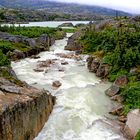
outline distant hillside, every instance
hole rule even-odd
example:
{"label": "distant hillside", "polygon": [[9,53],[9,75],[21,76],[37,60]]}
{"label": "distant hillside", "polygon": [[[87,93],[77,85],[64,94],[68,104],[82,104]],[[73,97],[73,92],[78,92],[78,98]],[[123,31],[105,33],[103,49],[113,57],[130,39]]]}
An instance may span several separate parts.
{"label": "distant hillside", "polygon": [[[71,14],[77,14],[81,13],[86,14],[92,14],[97,15],[97,14],[101,15],[114,16],[116,13],[116,11],[111,9],[95,6],[90,6],[75,4],[62,3],[50,1],[48,0],[0,0],[0,5],[7,8],[12,8],[29,9],[47,9],[47,11],[52,12],[66,13]],[[124,16],[130,16],[130,14],[120,11],[119,10],[119,15]]]}

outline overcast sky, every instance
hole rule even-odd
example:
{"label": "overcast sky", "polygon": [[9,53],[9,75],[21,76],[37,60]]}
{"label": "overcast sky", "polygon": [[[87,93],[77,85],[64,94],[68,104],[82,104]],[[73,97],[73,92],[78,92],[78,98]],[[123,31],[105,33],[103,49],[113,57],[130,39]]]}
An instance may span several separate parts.
{"label": "overcast sky", "polygon": [[127,12],[140,14],[140,0],[57,0],[55,1],[67,2],[71,2],[84,4],[97,5],[111,8],[125,11]]}

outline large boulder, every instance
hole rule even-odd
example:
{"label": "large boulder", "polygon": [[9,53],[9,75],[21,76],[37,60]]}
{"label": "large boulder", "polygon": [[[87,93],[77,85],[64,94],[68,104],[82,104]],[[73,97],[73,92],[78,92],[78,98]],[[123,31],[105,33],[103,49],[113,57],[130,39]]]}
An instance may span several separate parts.
{"label": "large boulder", "polygon": [[[128,79],[126,75],[123,75],[121,76],[116,79],[111,87],[105,91],[106,95],[111,96],[109,97],[115,96],[119,93],[120,89],[120,87],[124,86],[128,83]],[[121,100],[120,99],[120,101],[121,101]]]}
{"label": "large boulder", "polygon": [[36,43],[35,39],[31,38],[26,38],[26,39],[22,41],[24,42],[20,42],[28,46],[32,46],[30,47],[34,48],[36,47]]}
{"label": "large boulder", "polygon": [[116,79],[114,83],[116,85],[120,87],[124,86],[128,83],[128,79],[126,75],[122,75]]}
{"label": "large boulder", "polygon": [[40,46],[45,46],[43,47],[47,48],[51,45],[51,41],[50,37],[46,34],[44,34],[42,35],[36,39],[37,44]]}
{"label": "large boulder", "polygon": [[112,85],[110,88],[105,91],[105,94],[111,97],[114,96],[119,93],[120,88],[118,88],[120,87],[116,85]]}
{"label": "large boulder", "polygon": [[[96,75],[97,76],[103,78],[104,78],[108,75],[109,71],[109,66],[107,64],[103,64],[101,62],[97,70]],[[99,63],[97,62],[96,62],[97,64]]]}
{"label": "large boulder", "polygon": [[132,139],[136,136],[137,132],[140,130],[140,109],[137,109],[130,111],[127,116],[127,120],[126,124],[124,128],[124,132]]}
{"label": "large boulder", "polygon": [[124,106],[122,105],[118,105],[118,106],[113,108],[109,113],[113,115],[120,115],[118,116],[122,115],[123,110]]}
{"label": "large boulder", "polygon": [[79,42],[79,40],[80,36],[84,33],[80,32],[78,32],[74,33],[70,38],[69,36],[68,42],[66,47],[65,45],[65,50],[75,51],[80,50],[82,50],[82,46]]}
{"label": "large boulder", "polygon": [[25,54],[21,51],[16,49],[17,50],[14,50],[11,54],[10,52],[10,57],[13,61],[14,60],[25,58]]}
{"label": "large boulder", "polygon": [[100,65],[100,59],[96,58],[91,56],[91,58],[90,56],[87,60],[88,64],[88,68],[90,72],[92,72],[96,73]]}

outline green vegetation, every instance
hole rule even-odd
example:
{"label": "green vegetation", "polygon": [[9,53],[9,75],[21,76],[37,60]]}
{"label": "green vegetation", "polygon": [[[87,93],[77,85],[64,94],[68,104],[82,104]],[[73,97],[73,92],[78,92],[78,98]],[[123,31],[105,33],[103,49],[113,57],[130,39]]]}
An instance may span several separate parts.
{"label": "green vegetation", "polygon": [[140,129],[136,136],[134,140],[140,140]]}
{"label": "green vegetation", "polygon": [[73,33],[77,30],[74,28],[70,29],[66,28],[62,28],[63,31],[67,33]]}
{"label": "green vegetation", "polygon": [[[15,35],[20,35],[25,36],[29,38],[36,38],[43,34],[47,34],[48,36],[53,37],[56,39],[60,39],[65,36],[63,35],[67,32],[73,32],[76,30],[74,29],[65,29],[57,28],[39,27],[25,27],[5,26],[4,27],[0,26],[0,31],[3,32],[9,33]],[[18,83],[16,84],[20,84],[20,81],[11,76],[9,71],[10,69],[10,61],[11,55],[14,50],[18,50],[22,52],[28,52],[31,48],[31,46],[27,46],[26,44],[22,43],[17,43],[4,40],[0,39],[0,77],[4,77],[9,80]],[[0,18],[2,17],[2,13],[0,13]]]}
{"label": "green vegetation", "polygon": [[[140,108],[140,40],[140,29],[139,25],[127,22],[128,21],[124,20],[122,21],[116,21],[116,23],[109,23],[96,30],[94,25],[87,29],[85,35],[80,38],[80,41],[84,47],[83,49],[85,54],[86,53],[91,54],[101,58],[103,62],[104,63],[110,65],[110,71],[107,77],[109,80],[113,82],[118,76],[123,75],[127,75],[129,79],[129,83],[126,87],[122,87],[121,94],[124,98],[124,102],[125,106],[124,113],[127,114],[131,109]],[[132,68],[136,68],[136,72],[130,72]]]}
{"label": "green vegetation", "polygon": [[3,54],[7,55],[9,53],[7,52],[11,52],[16,49],[17,49],[24,52],[28,51],[30,48],[31,47],[24,45],[26,44],[18,43],[12,43],[8,41],[2,40],[0,40],[0,50],[1,50]]}
{"label": "green vegetation", "polygon": [[7,32],[14,35],[22,35],[30,38],[34,38],[38,37],[43,34],[48,34],[50,36],[56,36],[56,40],[57,39],[61,36],[63,32],[67,33],[71,33],[75,32],[75,29],[65,29],[57,28],[41,27],[19,27],[21,26],[15,27],[14,25],[12,26],[0,26],[0,31],[5,32]]}
{"label": "green vegetation", "polygon": [[50,36],[55,34],[59,29],[55,28],[41,27],[22,27],[18,26],[20,27],[10,26],[0,26],[0,31],[5,32],[7,32],[14,35],[21,35],[26,36],[30,38],[34,38],[38,37],[43,34],[49,34]]}
{"label": "green vegetation", "polygon": [[5,57],[7,56],[3,54],[1,50],[0,51],[0,66],[8,66],[10,63],[7,57]]}
{"label": "green vegetation", "polygon": [[123,88],[121,94],[124,98],[125,107],[124,111],[126,115],[130,110],[131,109],[140,108],[140,82],[133,82],[129,83],[126,87]]}

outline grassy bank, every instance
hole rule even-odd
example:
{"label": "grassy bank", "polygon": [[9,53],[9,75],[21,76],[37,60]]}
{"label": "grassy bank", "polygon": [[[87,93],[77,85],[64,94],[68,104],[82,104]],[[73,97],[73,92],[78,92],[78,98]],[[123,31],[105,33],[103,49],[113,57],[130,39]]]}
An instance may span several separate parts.
{"label": "grassy bank", "polygon": [[80,41],[83,46],[84,53],[94,55],[101,58],[104,64],[108,64],[110,66],[110,70],[108,75],[107,77],[112,83],[118,76],[123,75],[127,75],[129,81],[128,85],[122,88],[120,93],[124,98],[124,102],[125,106],[124,113],[126,114],[132,109],[140,108],[140,41],[139,43],[140,37],[140,29],[139,25],[130,23],[126,20],[122,20],[124,21],[117,21],[113,23],[109,23],[97,29],[95,25],[93,25],[89,28],[87,30],[85,34],[85,35],[80,38]]}

